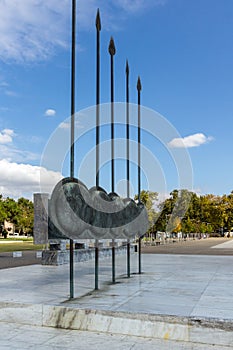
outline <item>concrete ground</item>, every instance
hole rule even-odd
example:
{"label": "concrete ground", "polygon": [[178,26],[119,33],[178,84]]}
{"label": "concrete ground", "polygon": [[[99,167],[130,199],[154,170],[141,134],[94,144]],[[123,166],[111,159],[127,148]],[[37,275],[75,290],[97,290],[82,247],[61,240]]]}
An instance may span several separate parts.
{"label": "concrete ground", "polygon": [[0,345],[0,350],[24,350],[28,349],[39,350],[62,350],[67,349],[74,350],[102,350],[104,347],[113,350],[195,350],[229,350],[230,347],[199,344],[189,344],[186,342],[163,341],[163,340],[122,335],[110,334],[72,330],[69,330],[21,325],[6,323],[1,324]]}
{"label": "concrete ground", "polygon": [[0,269],[12,268],[20,266],[25,266],[37,264],[41,264],[41,259],[36,255],[40,252],[34,251],[22,251],[22,256],[20,257],[13,257],[13,252],[1,252],[0,255]]}
{"label": "concrete ground", "polygon": [[[227,238],[210,238],[206,239],[201,239],[189,240],[172,243],[163,244],[155,246],[148,245],[142,248],[142,252],[146,254],[169,254],[202,255],[233,255],[233,250],[229,249],[228,248],[227,242],[232,242],[232,240]],[[226,245],[222,246],[221,249],[213,249],[214,246],[221,244],[222,243],[226,243]]]}
{"label": "concrete ground", "polygon": [[[85,348],[99,349],[106,345],[114,349],[204,349],[226,349],[233,348],[233,269],[233,256],[168,254],[142,254],[142,274],[138,276],[138,254],[131,254],[131,278],[126,278],[126,256],[116,256],[116,284],[111,284],[111,259],[100,260],[99,291],[94,291],[94,261],[75,264],[75,298],[69,301],[69,266],[50,267],[37,265],[0,270],[0,349],[60,349]],[[221,242],[214,240],[210,249],[217,253],[226,250],[233,253],[233,240]]]}
{"label": "concrete ground", "polygon": [[[218,250],[212,249],[213,246],[218,245],[225,242],[232,241],[225,238],[209,238],[211,239],[191,240],[184,241],[173,243],[169,243],[164,245],[156,246],[150,246],[142,247],[142,254],[180,254],[203,255],[232,255],[233,253],[232,251],[226,248]],[[13,252],[8,252],[0,253],[0,269],[11,268],[15,267],[32,265],[41,263],[41,259],[37,255],[37,251],[22,251],[22,257],[13,257]]]}

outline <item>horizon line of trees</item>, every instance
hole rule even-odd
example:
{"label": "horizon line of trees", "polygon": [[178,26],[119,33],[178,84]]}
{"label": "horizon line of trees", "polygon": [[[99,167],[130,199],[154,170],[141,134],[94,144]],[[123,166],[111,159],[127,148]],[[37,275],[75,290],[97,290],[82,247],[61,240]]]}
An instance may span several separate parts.
{"label": "horizon line of trees", "polygon": [[[147,209],[150,227],[148,232],[177,232],[181,231],[184,233],[206,233],[217,232],[221,233],[233,230],[233,191],[228,195],[225,194],[221,196],[212,194],[198,195],[194,192],[184,189],[179,190],[175,189],[170,193],[170,197],[161,202],[158,201],[158,192],[142,190],[140,195],[140,199],[145,205]],[[0,227],[2,228],[5,220],[14,224],[16,232],[27,234],[33,234],[34,207],[33,202],[28,199],[22,197],[17,200],[8,197],[4,198],[0,194]],[[137,194],[134,199],[138,199]]]}
{"label": "horizon line of trees", "polygon": [[[141,191],[140,198],[147,208],[150,225],[149,232],[177,232],[181,231],[184,233],[208,233],[217,232],[222,234],[233,229],[233,191],[228,195],[225,194],[221,196],[212,194],[198,195],[194,192],[183,189],[179,190],[175,189],[170,193],[170,197],[161,202],[158,202],[158,193],[149,191]],[[134,199],[138,199],[136,195]]]}

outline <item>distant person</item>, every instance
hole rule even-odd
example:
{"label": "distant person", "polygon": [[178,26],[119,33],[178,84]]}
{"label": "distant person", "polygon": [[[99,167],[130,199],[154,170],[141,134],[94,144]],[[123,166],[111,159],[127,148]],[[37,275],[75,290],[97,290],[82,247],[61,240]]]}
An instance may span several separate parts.
{"label": "distant person", "polygon": [[5,240],[7,238],[7,234],[8,234],[6,230],[7,229],[3,229],[2,234]]}

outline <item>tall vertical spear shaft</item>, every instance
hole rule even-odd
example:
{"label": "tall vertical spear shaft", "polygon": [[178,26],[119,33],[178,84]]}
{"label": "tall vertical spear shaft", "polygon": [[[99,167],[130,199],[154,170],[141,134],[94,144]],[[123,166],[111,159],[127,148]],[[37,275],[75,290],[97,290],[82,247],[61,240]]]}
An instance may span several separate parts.
{"label": "tall vertical spear shaft", "polygon": [[100,186],[99,185],[99,139],[100,141],[99,132],[99,127],[100,123],[99,116],[100,93],[100,39],[101,23],[99,9],[97,10],[96,21],[96,35],[97,33],[96,42],[96,187]]}
{"label": "tall vertical spear shaft", "polygon": [[[137,85],[138,97],[138,202],[140,203],[141,183],[141,91],[142,87],[140,77],[138,77]],[[139,267],[139,274],[141,274],[141,238],[139,237],[138,243],[138,247]]]}
{"label": "tall vertical spear shaft", "polygon": [[[96,23],[96,30],[97,36],[96,43],[96,187],[98,190],[99,184],[99,143],[100,139],[99,134],[99,127],[100,123],[99,116],[100,92],[100,39],[101,23],[99,9],[97,10]],[[99,262],[99,253],[98,240],[96,240],[95,245],[95,289],[98,290],[98,282]]]}
{"label": "tall vertical spear shaft", "polygon": [[76,65],[75,67],[76,51],[76,0],[72,0],[72,43],[71,64],[71,136],[70,157],[70,177],[74,179],[74,134],[75,114],[75,71]]}
{"label": "tall vertical spear shaft", "polygon": [[[126,137],[127,141],[126,150],[126,156],[127,164],[126,168],[127,184],[127,196],[129,199],[130,195],[130,191],[129,184],[130,179],[129,158],[129,70],[128,59],[126,62]],[[127,243],[127,277],[130,277],[130,241],[128,238]]]}
{"label": "tall vertical spear shaft", "polygon": [[[70,177],[74,179],[74,137],[75,115],[75,70],[76,48],[76,0],[72,0],[72,47],[71,70],[71,135],[70,158]],[[73,241],[74,240],[70,239],[70,298],[72,299],[74,296],[74,263],[73,258],[74,254],[73,249]]]}
{"label": "tall vertical spear shaft", "polygon": [[109,52],[111,59],[111,106],[111,191],[114,192],[115,190],[115,170],[114,151],[114,56],[116,52],[115,47],[114,41],[112,37],[111,37],[109,45]]}
{"label": "tall vertical spear shaft", "polygon": [[[114,56],[116,52],[114,41],[112,37],[111,37],[109,45],[109,52],[111,59],[111,191],[114,192],[115,188],[115,175],[114,148]],[[115,243],[113,239],[112,242],[112,282],[115,283]]]}
{"label": "tall vertical spear shaft", "polygon": [[128,59],[126,62],[126,134],[127,144],[126,151],[127,167],[126,171],[127,179],[127,195],[128,199],[130,197],[129,182],[130,178],[129,161],[129,70]]}

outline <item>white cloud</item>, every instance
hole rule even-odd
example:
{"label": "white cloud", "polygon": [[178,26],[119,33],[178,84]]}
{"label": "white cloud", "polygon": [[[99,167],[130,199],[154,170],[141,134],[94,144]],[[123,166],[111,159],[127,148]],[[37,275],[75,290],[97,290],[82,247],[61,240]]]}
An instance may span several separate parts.
{"label": "white cloud", "polygon": [[50,194],[54,186],[63,176],[58,172],[50,171],[44,168],[38,166],[34,166],[29,164],[20,164],[3,159],[4,160],[0,160],[0,192],[3,196],[7,196],[17,198],[23,196],[32,199],[32,195],[36,192],[40,192],[40,188],[41,174],[43,177],[43,190],[45,190]]}
{"label": "white cloud", "polygon": [[4,129],[3,132],[4,133],[8,135],[13,136],[14,135],[14,131],[11,129]]}
{"label": "white cloud", "polygon": [[18,148],[14,145],[13,139],[15,135],[14,130],[5,128],[0,133],[0,194],[6,197],[7,196],[15,198],[22,196],[32,199],[33,192],[40,192],[40,186],[41,178],[43,178],[43,189],[50,193],[55,184],[60,180],[62,176],[59,172],[50,171],[42,167],[32,165],[26,163],[40,159],[40,156],[30,151],[26,151]]}
{"label": "white cloud", "polygon": [[197,134],[190,135],[183,138],[175,138],[171,140],[168,144],[169,147],[172,148],[188,148],[197,147],[201,145],[209,142],[213,140],[213,139],[214,138],[205,136],[203,133],[195,133]]}
{"label": "white cloud", "polygon": [[[67,121],[60,123],[58,127],[61,129],[70,129],[71,125],[70,127],[70,121]],[[75,128],[80,129],[84,128],[83,127],[80,122],[79,120],[75,120]]]}
{"label": "white cloud", "polygon": [[17,148],[14,145],[10,144],[0,144],[0,159],[6,159],[9,161],[24,162],[28,162],[38,160],[40,159],[40,156],[37,154],[29,151],[21,150]]}
{"label": "white cloud", "polygon": [[[14,61],[22,63],[48,59],[52,55],[56,49],[62,49],[70,47],[71,4],[71,0],[20,0],[0,0],[0,59],[4,61]],[[77,18],[78,28],[82,30],[87,30],[94,29],[95,17],[97,8],[100,8],[103,24],[103,28],[108,29],[120,28],[122,23],[126,18],[126,14],[140,14],[142,11],[165,3],[168,0],[117,0],[113,1],[99,0],[79,0],[77,3]],[[77,47],[80,48],[80,42]]]}
{"label": "white cloud", "polygon": [[70,0],[64,0],[60,1],[52,0],[22,0],[24,1],[14,0],[6,1],[0,0],[0,43],[1,49],[0,54],[0,58],[5,61],[10,59],[20,62],[31,61],[45,59],[50,56],[53,51],[54,47],[60,47],[64,48],[66,45],[66,35],[67,21],[69,18],[69,8]]}
{"label": "white cloud", "polygon": [[0,131],[0,144],[7,144],[12,142],[13,141],[14,131],[10,129],[4,129],[4,131],[3,129],[1,133]]}
{"label": "white cloud", "polygon": [[62,129],[70,129],[70,123],[68,122],[63,122],[59,124],[59,128]]}
{"label": "white cloud", "polygon": [[45,116],[55,116],[56,114],[56,110],[52,109],[47,109],[45,112]]}
{"label": "white cloud", "polygon": [[17,140],[19,143],[23,141],[23,144],[28,143],[26,144],[32,143],[34,144],[42,141],[32,136],[28,137],[17,135],[15,134],[14,130],[5,128],[1,131],[0,132],[0,159],[5,159],[12,162],[12,161],[17,162],[24,162],[22,163],[38,160],[40,159],[40,155],[24,149],[20,149],[16,144],[15,146],[14,140],[15,136],[17,136]]}
{"label": "white cloud", "polygon": [[[9,84],[9,83],[4,80],[1,80],[4,78],[0,77],[0,88],[3,93],[7,96],[12,97],[18,97],[19,95],[19,94],[12,90]],[[1,41],[1,32],[0,34],[0,43]],[[1,57],[1,51],[0,53],[0,59]]]}

